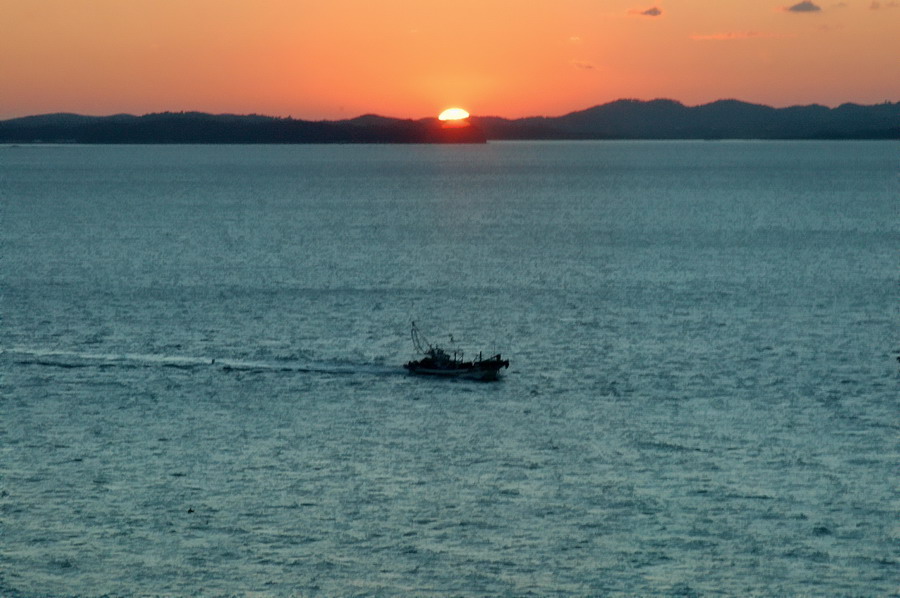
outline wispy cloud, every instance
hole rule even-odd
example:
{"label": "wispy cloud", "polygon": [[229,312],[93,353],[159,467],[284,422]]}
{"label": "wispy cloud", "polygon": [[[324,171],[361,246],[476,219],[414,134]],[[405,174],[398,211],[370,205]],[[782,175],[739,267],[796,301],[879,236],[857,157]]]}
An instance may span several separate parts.
{"label": "wispy cloud", "polygon": [[880,2],[876,0],[871,3],[869,7],[872,10],[879,10],[883,8],[896,8],[900,7],[900,3],[893,1],[885,3]]}
{"label": "wispy cloud", "polygon": [[596,66],[592,63],[584,61],[579,61],[575,60],[577,61],[572,61],[572,64],[577,68],[583,70],[595,70]]}
{"label": "wispy cloud", "polygon": [[657,17],[662,15],[662,10],[655,6],[648,9],[633,9],[629,11],[629,14],[642,16]]}
{"label": "wispy cloud", "polygon": [[709,34],[699,34],[691,35],[690,39],[697,41],[726,41],[741,40],[757,38],[777,38],[786,36],[779,34],[756,32],[749,31],[747,32],[729,32]]}
{"label": "wispy cloud", "polygon": [[798,12],[800,13],[817,12],[821,11],[821,8],[810,0],[805,0],[803,1],[788,7],[783,7],[783,10],[787,12]]}

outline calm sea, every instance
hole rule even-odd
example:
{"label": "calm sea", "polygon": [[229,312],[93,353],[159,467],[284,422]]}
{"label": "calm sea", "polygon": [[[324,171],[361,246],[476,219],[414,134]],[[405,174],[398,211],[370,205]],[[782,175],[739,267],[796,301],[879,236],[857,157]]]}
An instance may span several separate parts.
{"label": "calm sea", "polygon": [[[897,480],[900,432],[900,214],[897,142],[527,142],[465,146],[0,146],[0,595],[12,598],[130,596],[891,596],[900,592],[900,504]],[[411,320],[434,342],[472,354],[501,352],[512,364],[499,383],[410,378],[400,366],[414,356],[408,334]]]}

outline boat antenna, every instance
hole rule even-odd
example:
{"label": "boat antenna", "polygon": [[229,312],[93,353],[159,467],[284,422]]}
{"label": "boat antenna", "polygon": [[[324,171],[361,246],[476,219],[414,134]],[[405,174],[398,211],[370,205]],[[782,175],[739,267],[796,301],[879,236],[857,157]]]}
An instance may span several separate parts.
{"label": "boat antenna", "polygon": [[[414,347],[419,353],[426,354],[432,349],[431,345],[418,329],[414,321],[412,323],[411,332],[411,336]],[[423,348],[427,345],[428,349]]]}

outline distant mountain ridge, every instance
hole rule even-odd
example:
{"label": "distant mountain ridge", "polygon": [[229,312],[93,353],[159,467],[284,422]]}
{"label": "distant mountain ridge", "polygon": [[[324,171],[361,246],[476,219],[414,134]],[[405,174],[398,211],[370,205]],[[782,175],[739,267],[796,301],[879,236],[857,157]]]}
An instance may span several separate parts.
{"label": "distant mountain ridge", "polygon": [[407,120],[373,116],[365,116],[343,121],[309,121],[254,115],[209,114],[196,112],[174,113],[166,112],[140,116],[122,115],[95,117],[63,113],[25,117],[0,122],[0,143],[43,143],[178,144],[259,143],[263,144],[322,143],[485,143],[485,138],[478,127],[444,128],[438,119]]}
{"label": "distant mountain ridge", "polygon": [[778,108],[732,100],[722,100],[691,108],[673,100],[659,99],[650,101],[620,100],[556,117],[532,117],[516,119],[471,116],[468,126],[448,127],[436,119],[399,119],[370,114],[339,121],[309,121],[254,115],[216,115],[198,112],[149,114],[144,116],[120,115],[100,117],[61,113],[24,117],[0,122],[0,143],[64,142],[87,143],[482,143],[487,140],[566,139],[900,139],[900,102],[865,106],[848,103],[834,108],[817,105]]}
{"label": "distant mountain ridge", "polygon": [[834,109],[818,105],[778,108],[732,100],[723,100],[690,108],[676,101],[661,99],[651,101],[621,100],[556,117],[535,117],[511,120],[497,117],[472,118],[474,122],[483,129],[488,139],[900,139],[900,103],[887,103],[869,106],[845,104]]}

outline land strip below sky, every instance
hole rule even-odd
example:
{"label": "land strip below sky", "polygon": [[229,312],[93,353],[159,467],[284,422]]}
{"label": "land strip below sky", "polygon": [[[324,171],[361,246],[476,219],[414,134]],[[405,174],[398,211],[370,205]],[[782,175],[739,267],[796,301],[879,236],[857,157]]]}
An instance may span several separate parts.
{"label": "land strip below sky", "polygon": [[71,114],[40,115],[0,121],[0,142],[5,143],[480,143],[490,140],[660,139],[900,139],[900,102],[887,102],[869,106],[846,104],[833,108],[817,105],[777,108],[731,100],[724,100],[692,107],[670,100],[621,100],[556,117],[534,117],[515,119],[487,116],[473,116],[464,121],[445,123],[433,118],[415,120],[368,115],[342,121],[312,121],[254,115],[216,115],[197,112],[170,112],[145,115],[86,116]]}

